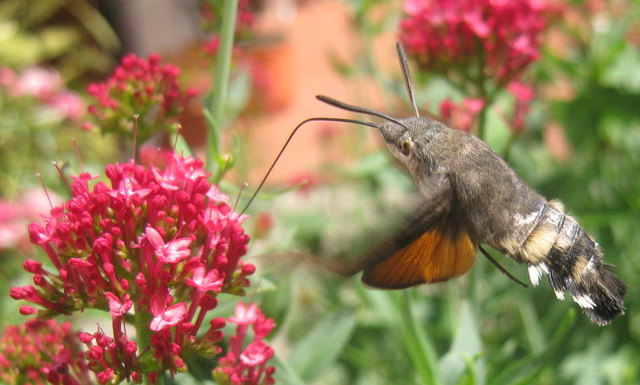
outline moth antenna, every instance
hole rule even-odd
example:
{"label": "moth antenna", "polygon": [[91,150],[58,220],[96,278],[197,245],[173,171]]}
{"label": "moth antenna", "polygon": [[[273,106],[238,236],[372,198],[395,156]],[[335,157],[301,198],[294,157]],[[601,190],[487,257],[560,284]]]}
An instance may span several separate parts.
{"label": "moth antenna", "polygon": [[136,155],[137,138],[138,128],[138,124],[139,114],[134,114],[133,117],[134,121],[133,140],[133,151],[132,158],[135,163]]}
{"label": "moth antenna", "polygon": [[295,127],[291,133],[275,159],[272,163],[270,167],[258,186],[241,212],[240,215],[244,214],[257,195],[261,189],[283,153],[286,148],[298,130],[305,124],[309,122],[316,121],[326,121],[350,123],[363,125],[375,128],[379,127],[374,124],[369,122],[351,119],[343,118],[330,118],[318,117],[316,118],[309,118],[303,121]]}
{"label": "moth antenna", "polygon": [[44,192],[46,196],[51,209],[55,208],[54,207],[52,203],[52,201],[47,189],[44,183],[40,173],[36,173],[36,176],[39,181]]}
{"label": "moth antenna", "polygon": [[328,104],[341,109],[353,112],[361,113],[379,117],[399,125],[408,130],[409,128],[397,119],[383,113],[375,111],[362,107],[351,105],[323,95],[316,95],[316,98],[321,101]]}
{"label": "moth antenna", "polygon": [[416,117],[420,117],[419,112],[416,104],[414,92],[412,84],[410,72],[406,53],[401,42],[397,42],[396,46],[397,48],[399,59],[401,63],[402,68],[403,76],[410,100],[412,106],[414,110]]}
{"label": "moth antenna", "polygon": [[479,246],[479,249],[484,256],[501,272],[506,275],[509,279],[518,284],[528,289],[528,285],[527,285],[512,275],[493,258],[487,251],[482,248],[482,246]]}
{"label": "moth antenna", "polygon": [[76,138],[72,139],[72,142],[76,157],[78,161],[80,166],[81,172],[84,172],[85,170],[83,162],[78,148]]}

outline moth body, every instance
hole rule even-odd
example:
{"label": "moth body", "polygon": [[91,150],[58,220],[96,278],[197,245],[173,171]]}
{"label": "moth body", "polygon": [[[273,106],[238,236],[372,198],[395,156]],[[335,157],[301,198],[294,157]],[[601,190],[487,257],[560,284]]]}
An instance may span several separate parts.
{"label": "moth body", "polygon": [[545,273],[557,297],[562,300],[566,290],[594,323],[602,325],[608,323],[617,315],[623,313],[623,297],[626,291],[625,285],[602,262],[602,252],[598,246],[572,217],[565,215],[560,202],[548,201],[525,184],[501,157],[475,136],[450,128],[435,120],[423,117],[413,117],[399,120],[404,126],[391,122],[380,123],[379,129],[390,152],[405,165],[426,200],[440,202],[430,210],[441,218],[441,231],[456,239],[461,234],[467,234],[474,249],[483,242],[527,265],[532,283],[536,285]]}

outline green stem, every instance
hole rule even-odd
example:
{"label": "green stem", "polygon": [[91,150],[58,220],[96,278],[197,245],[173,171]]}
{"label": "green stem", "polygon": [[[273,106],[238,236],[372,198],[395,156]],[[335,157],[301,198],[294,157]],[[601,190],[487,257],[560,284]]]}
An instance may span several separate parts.
{"label": "green stem", "polygon": [[[144,352],[150,347],[151,331],[149,328],[149,326],[151,319],[151,315],[145,311],[137,307],[136,306],[135,313],[134,325],[136,333],[136,342],[139,352]],[[144,384],[148,384],[148,381],[146,375],[142,375]],[[159,376],[161,381],[162,376]]]}
{"label": "green stem", "polygon": [[478,138],[484,141],[485,140],[486,130],[487,110],[489,105],[487,100],[484,100],[484,104],[478,116],[478,129],[477,134]]}
{"label": "green stem", "polygon": [[413,313],[412,308],[411,292],[405,289],[402,293],[400,302],[401,310],[402,338],[409,357],[413,364],[418,376],[424,385],[434,385],[441,383],[438,370],[438,363],[437,354],[431,342],[428,338],[422,331]]}
{"label": "green stem", "polygon": [[229,79],[231,60],[231,54],[233,43],[235,28],[236,15],[238,4],[238,0],[224,0],[221,20],[220,43],[217,54],[213,75],[213,88],[210,95],[210,117],[207,134],[206,163],[207,167],[215,176],[219,171],[218,159],[220,158],[220,148],[219,138],[224,120],[224,109],[226,101]]}

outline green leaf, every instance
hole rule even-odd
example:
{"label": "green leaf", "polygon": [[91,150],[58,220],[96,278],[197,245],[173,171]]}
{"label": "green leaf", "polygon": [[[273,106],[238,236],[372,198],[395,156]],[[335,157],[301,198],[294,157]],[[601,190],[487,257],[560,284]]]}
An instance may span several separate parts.
{"label": "green leaf", "polygon": [[224,118],[223,127],[227,126],[234,121],[248,102],[251,90],[251,77],[248,69],[242,69],[230,80],[229,89],[227,95],[227,99],[224,107],[225,111]]}
{"label": "green leaf", "polygon": [[624,90],[628,92],[632,92],[636,93],[640,92],[640,50],[636,47],[629,45],[623,49],[620,55],[617,56],[612,64],[606,68],[603,74],[602,80],[605,85],[616,87]]}
{"label": "green leaf", "polygon": [[355,318],[352,310],[344,310],[329,315],[318,323],[305,337],[296,344],[288,359],[289,364],[301,378],[309,382],[321,372],[333,363],[340,353],[351,336],[355,326]]}
{"label": "green leaf", "polygon": [[422,326],[418,324],[413,312],[410,299],[411,291],[404,291],[402,294],[401,311],[402,316],[401,331],[402,341],[409,356],[419,377],[425,385],[432,385],[441,384],[440,375],[438,368],[437,355],[436,351],[433,345],[426,335]]}
{"label": "green leaf", "polygon": [[271,362],[276,370],[274,376],[274,378],[277,384],[286,385],[304,385],[306,382],[301,379],[289,363],[281,357],[276,352],[276,354]]}
{"label": "green leaf", "polygon": [[491,384],[510,385],[522,385],[535,383],[536,377],[546,364],[555,359],[559,360],[564,354],[563,350],[565,347],[573,325],[575,317],[575,311],[569,310],[564,316],[556,327],[552,337],[550,339],[546,350],[539,353],[534,353],[515,362],[489,381]]}
{"label": "green leaf", "polygon": [[462,303],[459,313],[459,317],[452,346],[450,350],[440,361],[440,370],[445,384],[456,384],[458,380],[466,371],[471,373],[472,377],[476,379],[475,384],[484,384],[485,371],[484,362],[476,359],[482,352],[482,345],[478,329],[478,326],[468,301],[464,300]]}

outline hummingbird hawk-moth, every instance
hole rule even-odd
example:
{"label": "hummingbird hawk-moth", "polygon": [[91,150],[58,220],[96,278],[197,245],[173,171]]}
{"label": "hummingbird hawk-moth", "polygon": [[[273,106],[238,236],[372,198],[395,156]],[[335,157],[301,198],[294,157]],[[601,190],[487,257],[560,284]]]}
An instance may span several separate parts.
{"label": "hummingbird hawk-moth", "polygon": [[296,131],[308,121],[326,120],[361,124],[376,128],[381,134],[388,149],[408,170],[422,195],[422,204],[402,229],[355,264],[340,270],[347,275],[362,271],[362,281],[372,287],[386,289],[401,289],[417,285],[444,281],[465,274],[474,263],[478,249],[489,258],[480,245],[486,244],[521,263],[527,263],[530,281],[536,286],[545,273],[557,299],[563,299],[567,291],[593,323],[605,325],[624,312],[623,299],[627,287],[602,260],[602,252],[598,245],[572,217],[565,214],[561,202],[547,200],[525,184],[504,160],[477,137],[448,127],[439,121],[419,115],[414,96],[406,56],[400,43],[397,47],[406,85],[415,116],[400,120],[379,112],[347,104],[325,96],[316,96],[319,100],[339,108],[382,118],[384,122],[377,124],[359,120],[335,118],[309,118],[297,126],[265,176],[265,180]]}

